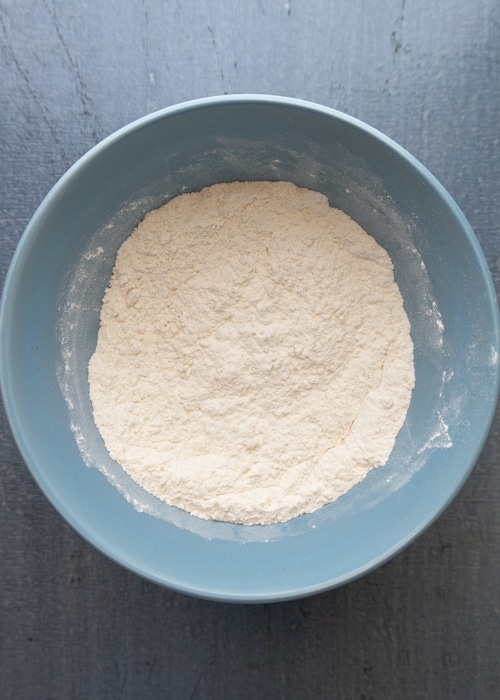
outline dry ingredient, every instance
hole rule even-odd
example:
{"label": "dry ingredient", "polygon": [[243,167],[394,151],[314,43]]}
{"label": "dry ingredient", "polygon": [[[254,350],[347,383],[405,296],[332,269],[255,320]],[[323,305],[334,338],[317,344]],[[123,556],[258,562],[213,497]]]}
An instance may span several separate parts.
{"label": "dry ingredient", "polygon": [[95,421],[110,454],[146,491],[201,518],[247,524],[265,524],[285,521],[335,500],[364,478],[371,469],[386,463],[405,419],[414,383],[413,348],[408,321],[388,254],[345,213],[330,207],[324,195],[283,182],[241,182],[211,186],[200,192],[182,195],[149,213],[120,248],[109,287],[104,296],[97,347],[89,365],[89,381]]}

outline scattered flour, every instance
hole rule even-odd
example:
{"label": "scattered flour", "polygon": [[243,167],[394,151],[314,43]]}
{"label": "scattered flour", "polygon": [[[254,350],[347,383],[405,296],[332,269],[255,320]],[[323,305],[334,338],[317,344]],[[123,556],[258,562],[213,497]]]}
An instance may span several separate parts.
{"label": "scattered flour", "polygon": [[111,282],[104,296],[97,347],[89,365],[89,383],[95,421],[111,456],[148,492],[201,518],[252,525],[283,522],[335,500],[388,459],[407,412],[414,383],[413,348],[408,321],[388,254],[347,215],[329,206],[325,196],[281,181],[213,185],[197,193],[179,196],[149,214],[119,249]]}

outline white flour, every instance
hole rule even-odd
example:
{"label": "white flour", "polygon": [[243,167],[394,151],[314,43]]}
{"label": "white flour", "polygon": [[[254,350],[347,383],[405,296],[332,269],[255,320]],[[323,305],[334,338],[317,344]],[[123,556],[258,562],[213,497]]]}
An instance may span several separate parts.
{"label": "white flour", "polygon": [[285,521],[335,500],[388,459],[406,415],[414,383],[413,350],[409,326],[388,254],[343,212],[330,208],[325,196],[282,182],[217,184],[198,193],[182,195],[149,214],[119,250],[111,282],[104,297],[97,349],[89,364],[89,381],[95,421],[111,456],[148,492],[201,518],[247,524],[265,524]]}

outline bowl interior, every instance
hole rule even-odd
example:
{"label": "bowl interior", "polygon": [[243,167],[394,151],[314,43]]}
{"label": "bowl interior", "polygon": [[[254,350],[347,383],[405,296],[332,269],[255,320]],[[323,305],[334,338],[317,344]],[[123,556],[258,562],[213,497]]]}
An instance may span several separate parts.
{"label": "bowl interior", "polygon": [[[478,244],[465,219],[447,193],[421,165],[389,139],[345,115],[297,101],[274,98],[237,97],[202,100],[151,115],[110,137],[79,161],[52,190],[31,221],[15,255],[5,287],[2,311],[2,376],[5,404],[16,440],[27,463],[42,488],[64,517],[88,540],[116,560],[140,574],[181,591],[212,598],[239,601],[284,600],[345,583],[379,565],[416,537],[454,497],[473,467],[490,426],[498,392],[498,311],[491,279]],[[102,296],[110,278],[116,251],[145,214],[180,193],[234,180],[284,180],[325,193],[331,204],[350,215],[389,252],[410,321],[415,349],[416,385],[407,417],[389,461],[333,504],[284,524],[248,527],[203,521],[164,504],[143,491],[110,458],[94,425],[88,392],[87,364],[95,348]]]}

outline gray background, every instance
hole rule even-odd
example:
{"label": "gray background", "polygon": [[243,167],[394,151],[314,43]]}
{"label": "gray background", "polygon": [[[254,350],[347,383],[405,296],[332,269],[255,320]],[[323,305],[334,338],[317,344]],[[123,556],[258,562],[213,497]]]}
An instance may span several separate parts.
{"label": "gray background", "polygon": [[[292,603],[250,606],[206,602],[164,590],[118,567],[76,536],[44,498],[19,457],[4,416],[0,412],[0,698],[46,699],[171,698],[194,700],[227,698],[464,699],[499,698],[500,548],[499,470],[500,420],[498,416],[476,469],[455,502],[417,542],[376,572],[341,589]],[[340,109],[375,126],[405,146],[440,179],[467,215],[483,247],[498,290],[500,284],[500,8],[497,0],[372,0],[226,0],[121,0],[0,0],[0,283],[26,224],[46,192],[78,157],[111,132],[148,112],[188,99],[224,93],[273,93],[303,98]]]}

